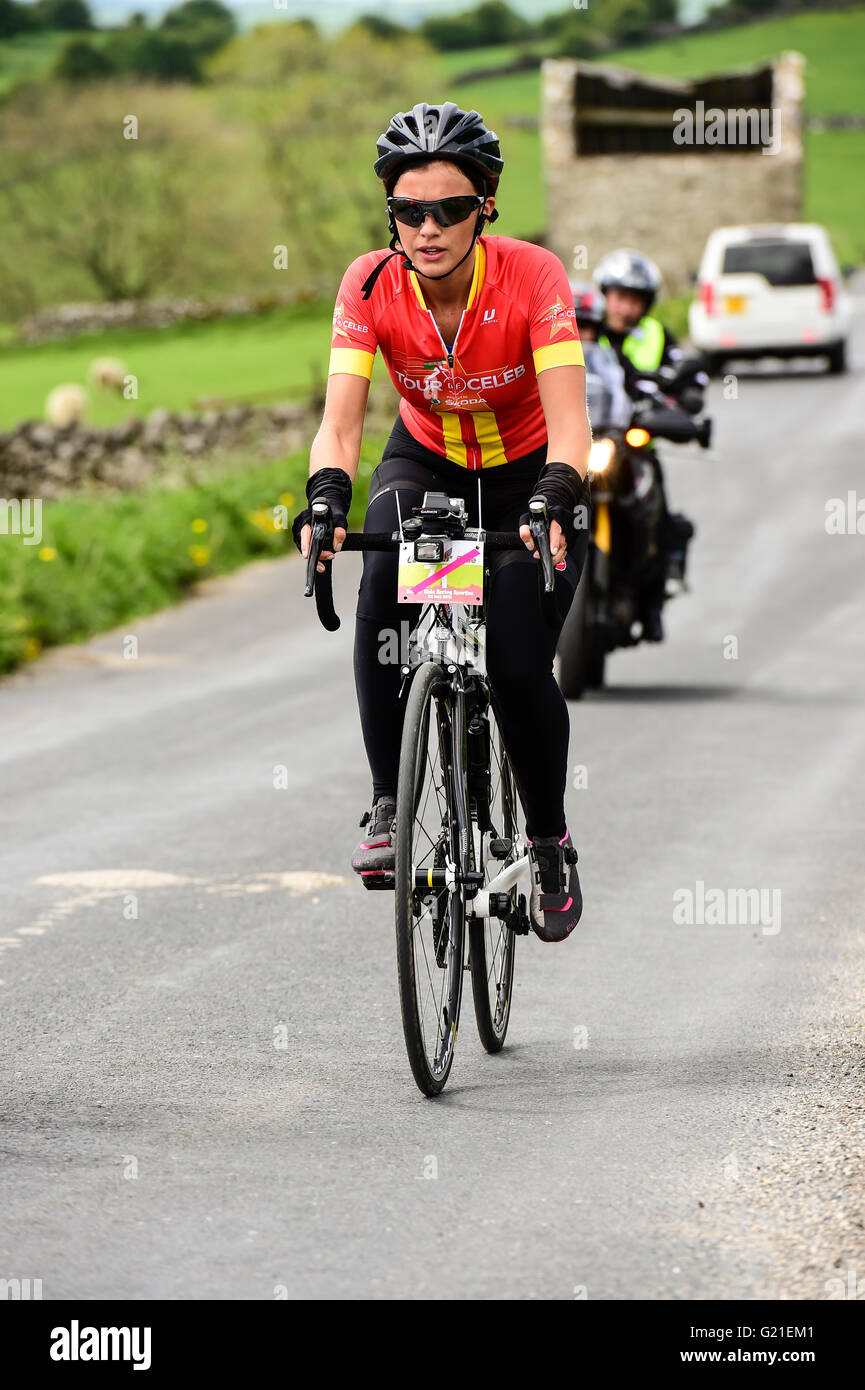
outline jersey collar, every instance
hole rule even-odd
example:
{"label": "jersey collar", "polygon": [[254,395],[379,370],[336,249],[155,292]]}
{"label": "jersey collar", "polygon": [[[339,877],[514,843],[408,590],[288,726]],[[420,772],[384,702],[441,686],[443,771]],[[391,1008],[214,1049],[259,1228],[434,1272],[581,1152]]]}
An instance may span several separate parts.
{"label": "jersey collar", "polygon": [[[486,254],[483,242],[480,237],[475,244],[475,252],[474,269],[466,307],[466,311],[472,308],[479,297],[484,280],[486,263]],[[419,279],[414,271],[409,271],[409,277],[419,305],[424,312],[429,311],[423,295]]]}

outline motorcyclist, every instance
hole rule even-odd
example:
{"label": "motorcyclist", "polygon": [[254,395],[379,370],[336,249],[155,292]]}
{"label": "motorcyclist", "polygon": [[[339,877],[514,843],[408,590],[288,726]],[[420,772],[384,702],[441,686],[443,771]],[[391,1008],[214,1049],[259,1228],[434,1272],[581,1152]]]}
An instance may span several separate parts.
{"label": "motorcyclist", "polygon": [[594,285],[571,282],[575,315],[585,356],[587,401],[593,430],[626,430],[631,422],[633,407],[626,388],[624,370],[614,349],[598,342],[599,332],[604,322],[605,308],[604,297]]}
{"label": "motorcyclist", "polygon": [[[592,277],[605,299],[605,319],[599,343],[613,349],[624,371],[626,388],[634,400],[640,398],[639,373],[655,372],[664,366],[676,366],[684,356],[674,336],[660,321],[649,314],[660,287],[660,271],[651,259],[632,249],[623,248],[610,253],[601,260]],[[659,641],[663,639],[662,607],[668,590],[674,590],[683,584],[688,543],[694,534],[694,527],[688,518],[669,509],[662,466],[653,449],[648,455],[654,468],[663,503],[661,535],[665,561],[644,592],[642,620],[646,640]]]}

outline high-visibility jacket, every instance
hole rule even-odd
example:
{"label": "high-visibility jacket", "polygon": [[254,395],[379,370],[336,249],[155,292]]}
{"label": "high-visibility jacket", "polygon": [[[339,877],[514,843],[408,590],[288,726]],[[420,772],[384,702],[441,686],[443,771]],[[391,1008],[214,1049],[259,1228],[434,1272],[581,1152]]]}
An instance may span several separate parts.
{"label": "high-visibility jacket", "polygon": [[[658,370],[662,364],[666,340],[664,327],[659,320],[645,316],[622,342],[622,352],[631,362],[637,371],[649,372]],[[609,339],[605,335],[601,335],[598,340],[602,345],[610,347]]]}

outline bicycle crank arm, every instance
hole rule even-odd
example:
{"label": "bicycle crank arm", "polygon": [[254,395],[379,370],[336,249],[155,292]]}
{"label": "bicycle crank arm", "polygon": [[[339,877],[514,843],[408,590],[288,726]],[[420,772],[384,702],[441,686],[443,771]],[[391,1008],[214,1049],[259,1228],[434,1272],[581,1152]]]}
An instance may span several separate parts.
{"label": "bicycle crank arm", "polygon": [[469,916],[486,917],[499,915],[499,913],[490,911],[490,897],[501,894],[507,894],[514,885],[528,868],[528,856],[524,855],[505,868],[488,883],[485,890],[479,893],[465,905]]}

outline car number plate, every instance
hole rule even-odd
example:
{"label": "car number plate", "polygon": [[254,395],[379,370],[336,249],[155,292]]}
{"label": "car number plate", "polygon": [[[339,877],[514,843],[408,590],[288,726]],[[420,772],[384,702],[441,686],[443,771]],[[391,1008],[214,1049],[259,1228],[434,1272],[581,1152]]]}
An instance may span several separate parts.
{"label": "car number plate", "polygon": [[747,306],[747,298],[743,295],[727,295],[725,298],[725,313],[729,315],[743,314],[746,310]]}

